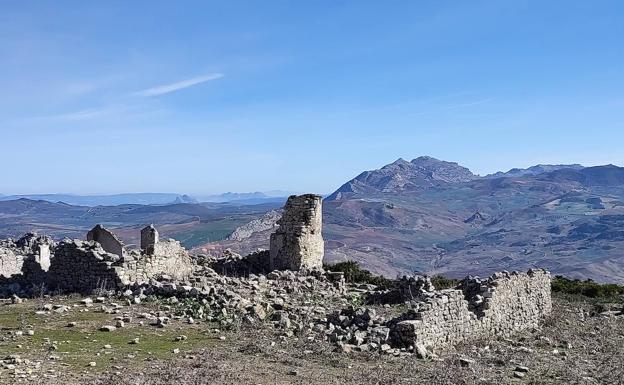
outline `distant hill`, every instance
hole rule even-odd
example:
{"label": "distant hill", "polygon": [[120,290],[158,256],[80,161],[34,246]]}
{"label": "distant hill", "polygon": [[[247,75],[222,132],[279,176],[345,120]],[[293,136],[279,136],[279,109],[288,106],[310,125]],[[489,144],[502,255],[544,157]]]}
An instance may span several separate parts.
{"label": "distant hill", "polygon": [[228,192],[216,195],[198,196],[194,197],[199,201],[204,202],[215,202],[219,203],[228,202],[233,202],[245,204],[255,204],[271,202],[285,202],[290,193],[283,191],[271,191],[269,192],[258,192],[242,193]]}
{"label": "distant hill", "polygon": [[579,170],[585,167],[579,164],[563,165],[548,165],[540,164],[525,169],[519,168],[514,168],[506,172],[497,172],[493,174],[488,175],[485,177],[521,177],[526,175],[533,176],[545,173],[564,169]]}
{"label": "distant hill", "polygon": [[60,194],[42,194],[20,195],[0,195],[0,200],[4,201],[20,199],[41,200],[51,202],[61,202],[72,205],[87,206],[110,206],[128,204],[159,205],[177,203],[197,203],[195,199],[187,195],[174,194],[170,193],[129,193],[125,194],[101,195],[82,195]]}
{"label": "distant hill", "polygon": [[228,202],[243,204],[255,204],[273,202],[285,202],[289,195],[293,194],[286,191],[274,190],[273,191],[261,192],[257,191],[255,192],[243,193],[227,192],[222,194],[210,195],[200,195],[194,197],[201,202],[215,202],[219,203]]}
{"label": "distant hill", "polygon": [[80,206],[57,202],[22,198],[15,200],[0,201],[0,238],[18,237],[27,232],[34,232],[51,235],[58,239],[64,237],[83,238],[88,230],[98,223],[110,228],[128,244],[138,244],[139,229],[144,225],[154,223],[164,236],[173,237],[181,241],[188,248],[209,242],[227,238],[235,229],[272,210],[281,208],[283,203],[266,203],[255,205],[250,205],[223,203],[181,203],[165,205],[145,205],[129,204],[110,206]]}
{"label": "distant hill", "polygon": [[63,202],[71,205],[95,207],[96,206],[111,206],[129,204],[152,205],[163,205],[185,203],[192,203],[207,202],[220,203],[235,202],[242,205],[249,205],[265,203],[272,203],[285,202],[289,194],[289,192],[275,191],[265,193],[261,192],[243,193],[226,192],[222,194],[202,196],[192,196],[184,194],[166,193],[133,193],[106,195],[83,195],[61,194],[0,195],[0,201],[5,201],[21,199],[40,200],[51,202]]}

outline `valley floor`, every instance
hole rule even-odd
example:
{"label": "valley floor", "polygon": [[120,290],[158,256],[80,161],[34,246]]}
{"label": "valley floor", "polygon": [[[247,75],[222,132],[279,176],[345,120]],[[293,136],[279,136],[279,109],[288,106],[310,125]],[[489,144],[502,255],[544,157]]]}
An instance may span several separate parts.
{"label": "valley floor", "polygon": [[[69,306],[70,310],[35,314],[42,304],[35,299],[19,304],[0,304],[0,359],[6,359],[0,369],[0,384],[65,384],[131,385],[270,384],[481,384],[621,384],[624,377],[624,316],[599,315],[604,309],[576,297],[565,297],[556,295],[553,314],[544,321],[540,330],[527,331],[512,338],[474,341],[440,353],[438,359],[420,360],[408,354],[398,356],[359,352],[344,353],[328,342],[315,340],[310,336],[281,337],[268,322],[255,327],[243,326],[229,330],[216,330],[216,326],[204,323],[189,324],[174,320],[164,328],[151,327],[141,315],[147,312],[157,313],[163,304],[118,305],[123,312],[114,310],[116,306],[108,302],[104,305],[107,312],[101,312],[101,304],[83,305],[78,297],[58,297],[45,300],[58,306]],[[124,326],[110,332],[98,331],[102,325],[115,325],[115,318],[125,318]],[[379,309],[386,312],[400,309]]]}

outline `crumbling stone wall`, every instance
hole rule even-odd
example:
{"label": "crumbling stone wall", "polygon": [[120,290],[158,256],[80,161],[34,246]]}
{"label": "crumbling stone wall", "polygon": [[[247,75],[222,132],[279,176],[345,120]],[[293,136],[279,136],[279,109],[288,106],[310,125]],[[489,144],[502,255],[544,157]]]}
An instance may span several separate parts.
{"label": "crumbling stone wall", "polygon": [[53,261],[48,272],[47,283],[50,289],[65,292],[72,292],[89,293],[97,288],[112,289],[121,286],[119,274],[123,269],[118,265],[121,259],[118,255],[106,252],[99,243],[93,241],[68,240],[60,242],[56,247]]}
{"label": "crumbling stone wall", "polygon": [[24,260],[24,256],[16,254],[12,249],[0,246],[0,277],[8,278],[12,276],[21,274]]}
{"label": "crumbling stone wall", "polygon": [[16,241],[11,239],[0,241],[0,277],[20,277],[24,276],[35,281],[39,281],[42,273],[48,270],[51,262],[51,248],[54,244],[51,238],[46,236],[39,236],[34,233],[27,233]]}
{"label": "crumbling stone wall", "polygon": [[124,255],[124,246],[122,242],[111,232],[100,225],[98,223],[94,228],[87,233],[87,241],[95,241],[99,243],[105,251],[116,255],[120,257]]}
{"label": "crumbling stone wall", "polygon": [[242,256],[233,252],[229,249],[226,249],[224,253],[219,257],[205,260],[205,265],[213,269],[217,274],[232,276],[248,276],[251,274],[268,274],[271,270],[269,264],[269,250],[260,250],[246,256]]}
{"label": "crumbling stone wall", "polygon": [[142,254],[137,250],[126,251],[116,235],[98,225],[87,234],[88,241],[74,240],[65,240],[55,246],[49,237],[38,237],[34,234],[28,234],[16,242],[9,240],[0,242],[0,279],[0,286],[11,286],[11,290],[26,292],[34,287],[45,287],[63,292],[74,292],[89,293],[97,289],[121,289],[127,285],[144,283],[157,276],[164,275],[180,280],[190,277],[195,268],[189,255],[179,242],[172,239],[158,242],[158,233],[154,229],[156,243],[152,245],[152,255]]}
{"label": "crumbling stone wall", "polygon": [[138,284],[146,282],[152,277],[164,275],[174,279],[181,280],[190,277],[194,270],[194,265],[188,253],[182,246],[179,241],[172,239],[168,239],[163,241],[159,241],[153,245],[153,254],[140,254],[136,253],[127,255],[123,258],[122,271],[120,271],[121,281],[126,285],[131,283]]}
{"label": "crumbling stone wall", "polygon": [[270,265],[271,269],[283,270],[318,269],[322,268],[324,252],[324,244],[322,236],[322,197],[314,194],[307,194],[299,196],[290,196],[286,203],[282,217],[278,222],[279,228],[270,237]]}
{"label": "crumbling stone wall", "polygon": [[524,329],[537,326],[540,319],[551,311],[552,307],[550,287],[550,274],[543,270],[530,270],[526,273],[497,273],[487,279],[467,278],[457,288],[432,292],[417,303],[415,308],[391,322],[391,336],[394,344],[403,347],[425,348],[430,350],[484,335],[508,336]]}

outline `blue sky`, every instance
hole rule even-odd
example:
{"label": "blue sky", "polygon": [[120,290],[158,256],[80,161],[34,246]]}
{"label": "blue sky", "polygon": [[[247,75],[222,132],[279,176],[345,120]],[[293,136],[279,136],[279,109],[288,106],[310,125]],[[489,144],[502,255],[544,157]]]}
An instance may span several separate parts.
{"label": "blue sky", "polygon": [[4,1],[0,3],[0,159],[3,175],[0,193],[107,193],[161,191],[199,194],[232,191],[282,190],[328,193],[363,170],[377,168],[400,157],[410,159],[424,154],[457,162],[480,174],[543,163],[624,164],[624,3],[620,1],[319,1],[105,1]]}

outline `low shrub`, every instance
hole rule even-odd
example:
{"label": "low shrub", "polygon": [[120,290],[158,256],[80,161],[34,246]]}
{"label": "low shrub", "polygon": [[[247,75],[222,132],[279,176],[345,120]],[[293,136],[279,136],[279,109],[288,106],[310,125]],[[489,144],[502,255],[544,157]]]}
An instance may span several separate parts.
{"label": "low shrub", "polygon": [[460,280],[452,278],[447,278],[443,276],[439,275],[437,275],[430,278],[433,285],[437,290],[453,288],[457,286],[460,282]]}
{"label": "low shrub", "polygon": [[324,269],[334,272],[344,272],[345,280],[350,283],[365,283],[374,285],[381,289],[388,289],[392,287],[394,281],[385,277],[373,274],[369,271],[361,268],[357,262],[353,261],[347,261],[343,262],[339,262],[334,264],[328,264],[324,265]]}
{"label": "low shrub", "polygon": [[571,279],[558,275],[553,278],[551,285],[552,291],[572,295],[582,295],[590,298],[611,299],[617,299],[618,296],[624,295],[624,286],[613,284],[601,284],[589,279],[585,280]]}

